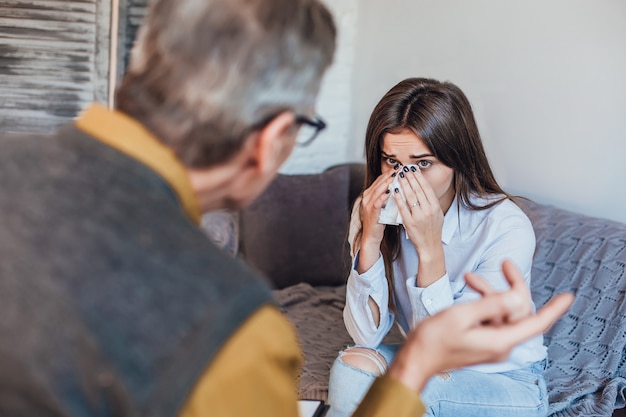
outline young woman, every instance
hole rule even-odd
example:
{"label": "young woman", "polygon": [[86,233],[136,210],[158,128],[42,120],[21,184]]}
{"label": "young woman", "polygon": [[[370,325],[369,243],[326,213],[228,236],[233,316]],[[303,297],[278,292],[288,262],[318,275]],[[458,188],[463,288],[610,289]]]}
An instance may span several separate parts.
{"label": "young woman", "polygon": [[[454,304],[473,300],[482,296],[464,283],[464,272],[473,271],[487,279],[492,288],[484,291],[501,291],[508,287],[501,271],[502,261],[509,259],[518,266],[529,284],[535,237],[530,221],[510,196],[497,183],[487,160],[469,101],[458,87],[451,83],[413,77],[397,84],[380,101],[372,113],[366,133],[366,151],[367,167],[365,190],[353,209],[349,237],[354,263],[348,281],[344,318],[347,330],[357,345],[340,353],[331,370],[329,393],[330,417],[349,416],[375,378],[385,372],[398,347],[381,343],[396,321],[403,332],[409,332],[421,320]],[[546,416],[548,408],[544,371],[546,351],[541,335],[516,347],[507,361],[456,370],[432,378],[421,395],[430,416],[478,416],[483,417]],[[392,197],[397,205],[402,222],[399,226],[380,224],[379,219],[381,210]],[[392,185],[397,176],[398,184]]]}

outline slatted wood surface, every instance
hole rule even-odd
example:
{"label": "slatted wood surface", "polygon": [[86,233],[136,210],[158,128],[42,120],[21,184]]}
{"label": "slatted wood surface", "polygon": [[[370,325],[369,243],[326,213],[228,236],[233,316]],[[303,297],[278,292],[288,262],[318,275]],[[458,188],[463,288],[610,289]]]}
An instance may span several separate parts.
{"label": "slatted wood surface", "polygon": [[120,13],[120,32],[124,35],[120,42],[119,56],[123,66],[121,74],[128,64],[128,57],[138,30],[139,26],[142,22],[146,13],[149,0],[125,0],[125,6],[119,5],[122,9]]}
{"label": "slatted wood surface", "polygon": [[108,80],[110,9],[110,0],[0,0],[0,132],[49,132],[61,124],[75,117],[81,109],[93,101],[106,103],[108,91]]}

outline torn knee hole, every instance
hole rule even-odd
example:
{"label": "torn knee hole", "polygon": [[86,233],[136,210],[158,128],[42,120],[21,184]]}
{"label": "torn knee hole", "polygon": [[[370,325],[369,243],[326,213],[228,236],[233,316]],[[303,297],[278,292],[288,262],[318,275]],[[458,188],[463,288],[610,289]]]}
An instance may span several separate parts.
{"label": "torn knee hole", "polygon": [[344,351],[340,359],[346,364],[351,366],[376,375],[381,375],[385,373],[387,369],[387,363],[384,357],[375,350],[366,348],[351,348]]}

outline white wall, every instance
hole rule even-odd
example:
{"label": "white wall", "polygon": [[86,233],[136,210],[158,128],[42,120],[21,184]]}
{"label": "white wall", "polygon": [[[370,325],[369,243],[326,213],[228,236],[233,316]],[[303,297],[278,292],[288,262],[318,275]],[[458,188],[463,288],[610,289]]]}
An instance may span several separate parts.
{"label": "white wall", "polygon": [[317,104],[317,112],[328,122],[328,127],[312,144],[305,148],[296,148],[290,158],[281,169],[281,173],[294,174],[319,172],[332,165],[345,162],[348,157],[347,152],[347,146],[353,139],[351,118],[352,114],[353,97],[352,86],[356,41],[358,0],[324,0],[335,17],[338,34],[336,55],[333,64],[324,79]]}
{"label": "white wall", "polygon": [[362,160],[364,132],[371,110],[380,97],[395,83],[408,76],[426,76],[454,82],[462,88],[472,102],[488,155],[500,184],[509,191],[575,211],[626,222],[626,0],[528,0],[524,1],[476,0],[327,0],[337,19],[340,32],[338,57],[325,82],[317,110],[330,121],[330,129],[309,148],[297,151],[282,172],[316,172],[338,162]]}
{"label": "white wall", "polygon": [[507,190],[525,195],[540,202],[553,204],[576,211],[626,222],[626,2],[619,0],[536,0],[519,1],[485,0],[396,0],[385,2],[377,0],[360,0],[353,94],[353,123],[352,152],[347,159],[357,159],[362,157],[362,140],[369,115],[377,100],[397,81],[410,76],[425,76],[452,81],[465,91],[473,105],[489,157],[499,182]]}

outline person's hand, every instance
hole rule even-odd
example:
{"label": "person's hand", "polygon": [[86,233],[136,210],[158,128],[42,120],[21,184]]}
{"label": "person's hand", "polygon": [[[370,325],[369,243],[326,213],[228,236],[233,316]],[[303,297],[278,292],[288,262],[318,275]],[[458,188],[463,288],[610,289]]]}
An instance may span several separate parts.
{"label": "person's hand", "polygon": [[444,215],[439,200],[429,182],[425,179],[420,170],[412,166],[403,168],[400,183],[406,202],[402,200],[400,193],[395,193],[394,197],[403,220],[403,225],[418,254],[420,260],[417,273],[417,286],[426,287],[443,276],[446,272],[444,252],[442,242],[442,234]]}
{"label": "person's hand", "polygon": [[[560,294],[554,297],[533,315],[525,313],[526,298],[518,284],[523,278],[517,269],[504,266],[503,271],[512,286],[510,290],[500,293],[489,292],[481,299],[470,303],[458,304],[424,320],[409,334],[407,340],[394,359],[387,374],[417,392],[422,390],[429,378],[444,371],[481,363],[499,362],[507,359],[512,349],[522,342],[547,330],[569,307],[573,301],[573,295],[569,293]],[[470,275],[469,285],[484,289],[485,282],[479,284],[480,278],[475,275]]]}
{"label": "person's hand", "polygon": [[418,253],[441,246],[441,240],[444,216],[439,200],[431,186],[419,170],[414,167],[403,167],[400,183],[406,202],[402,200],[400,193],[395,193],[396,202],[409,238],[417,249]]}
{"label": "person's hand", "polygon": [[379,257],[380,245],[384,236],[385,225],[378,222],[381,210],[390,196],[388,192],[389,186],[393,181],[393,177],[388,174],[382,174],[363,192],[360,209],[360,216],[362,224],[362,232],[359,251],[360,249],[359,263],[357,266],[357,272],[362,273],[369,269],[376,261]]}
{"label": "person's hand", "polygon": [[[530,292],[521,272],[513,262],[509,260],[505,260],[502,265],[503,273],[511,288],[507,291],[506,299],[507,305],[503,306],[509,312],[499,320],[501,318],[495,318],[490,324],[513,323],[526,317],[532,313],[532,309],[533,303]],[[470,272],[465,274],[465,280],[468,285],[484,297],[496,293],[487,282],[475,273]]]}

